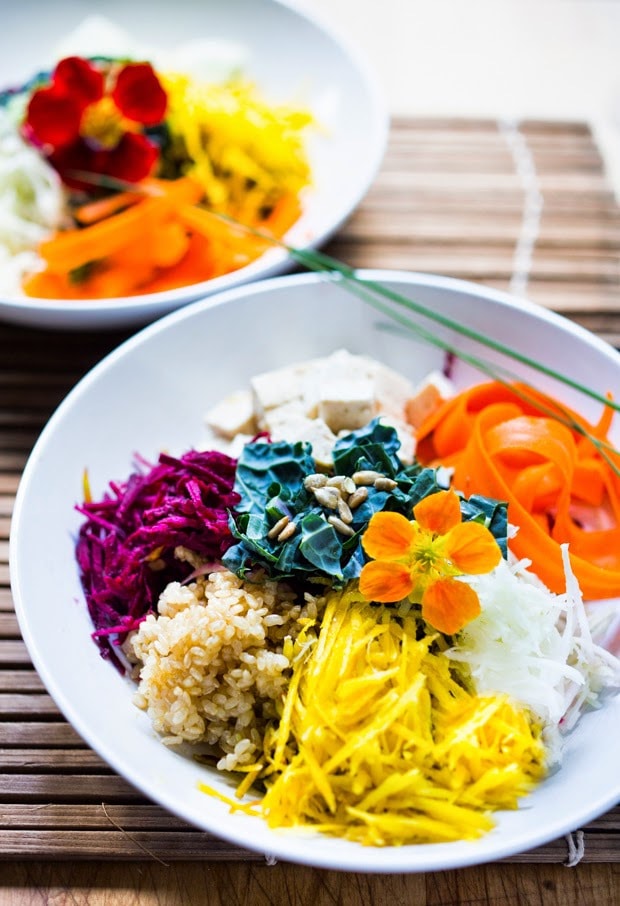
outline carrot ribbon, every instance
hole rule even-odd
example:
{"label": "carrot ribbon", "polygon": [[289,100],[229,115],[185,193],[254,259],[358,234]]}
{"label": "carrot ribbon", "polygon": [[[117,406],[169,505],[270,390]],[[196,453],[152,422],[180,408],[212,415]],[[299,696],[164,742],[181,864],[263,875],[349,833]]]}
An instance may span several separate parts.
{"label": "carrot ribbon", "polygon": [[422,463],[441,463],[454,469],[453,485],[468,496],[477,493],[507,502],[509,519],[519,530],[510,545],[516,556],[532,560],[536,573],[554,593],[562,593],[566,588],[560,545],[568,542],[571,565],[586,600],[620,596],[620,480],[611,463],[620,467],[620,455],[609,451],[607,460],[587,436],[555,419],[553,413],[570,420],[596,438],[606,442],[613,412],[606,408],[598,425],[592,425],[574,411],[543,394],[516,383],[513,389],[494,381],[472,387],[447,401],[425,420],[417,432],[417,456]]}

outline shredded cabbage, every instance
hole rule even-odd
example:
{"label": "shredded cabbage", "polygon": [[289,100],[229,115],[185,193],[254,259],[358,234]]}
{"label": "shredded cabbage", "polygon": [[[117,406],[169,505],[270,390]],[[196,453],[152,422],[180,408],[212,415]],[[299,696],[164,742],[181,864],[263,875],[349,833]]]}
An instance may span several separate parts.
{"label": "shredded cabbage", "polygon": [[59,176],[36,149],[27,145],[21,137],[11,112],[4,108],[0,108],[0,291],[7,295],[21,295],[21,278],[28,272],[39,269],[41,265],[36,249],[40,242],[63,223],[66,216],[64,194]]}

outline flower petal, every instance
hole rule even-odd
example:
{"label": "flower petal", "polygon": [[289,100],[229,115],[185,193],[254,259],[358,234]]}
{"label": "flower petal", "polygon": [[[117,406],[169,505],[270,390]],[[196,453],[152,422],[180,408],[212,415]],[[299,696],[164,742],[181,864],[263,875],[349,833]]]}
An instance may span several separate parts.
{"label": "flower petal", "polygon": [[89,104],[98,100],[104,95],[104,80],[103,73],[92,65],[88,60],[76,56],[65,58],[59,61],[54,71],[53,77],[54,87],[60,92],[68,96],[83,109]]}
{"label": "flower petal", "polygon": [[471,521],[459,524],[449,532],[446,538],[446,555],[461,572],[475,575],[489,572],[497,566],[502,556],[501,551],[491,532],[481,523]]}
{"label": "flower petal", "polygon": [[423,499],[414,507],[413,514],[415,519],[421,527],[435,534],[443,535],[461,522],[461,509],[458,495],[452,490],[436,492]]}
{"label": "flower petal", "polygon": [[362,569],[359,581],[360,591],[368,600],[383,603],[391,603],[402,600],[412,591],[413,584],[410,572],[403,564],[390,561],[377,560],[367,563]]}
{"label": "flower petal", "polygon": [[40,144],[49,145],[54,148],[64,146],[75,140],[78,135],[82,112],[81,106],[74,99],[59,92],[53,87],[39,89],[34,92],[28,104],[25,123],[26,135],[28,139],[32,138]]}
{"label": "flower petal", "polygon": [[112,94],[112,98],[120,111],[127,118],[151,127],[161,122],[165,114],[167,106],[167,96],[151,65],[147,63],[127,64],[118,75]]}
{"label": "flower petal", "polygon": [[371,518],[367,528],[362,537],[362,545],[365,552],[374,559],[391,560],[401,559],[407,555],[412,545],[417,533],[416,527],[402,514],[382,511],[374,514]]}
{"label": "flower petal", "polygon": [[78,138],[75,142],[58,148],[53,151],[49,158],[49,162],[55,167],[64,183],[71,188],[93,192],[93,187],[91,183],[81,181],[77,174],[81,173],[96,173],[101,171],[97,154],[85,144],[83,140]]}
{"label": "flower petal", "polygon": [[467,584],[454,578],[444,577],[429,584],[422,598],[422,617],[436,629],[445,634],[452,635],[460,630],[481,612],[480,603],[477,593]]}
{"label": "flower petal", "polygon": [[102,172],[117,179],[128,182],[137,182],[149,175],[158,157],[158,151],[155,145],[145,136],[139,133],[126,132],[115,148],[105,152],[105,162],[102,167]]}

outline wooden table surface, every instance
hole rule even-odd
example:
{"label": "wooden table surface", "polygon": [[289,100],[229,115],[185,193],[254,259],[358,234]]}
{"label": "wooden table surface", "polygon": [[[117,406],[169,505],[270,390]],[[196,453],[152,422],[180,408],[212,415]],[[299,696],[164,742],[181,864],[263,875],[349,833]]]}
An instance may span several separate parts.
{"label": "wooden table surface", "polygon": [[[28,453],[52,411],[81,376],[130,332],[48,332],[0,323],[0,906],[28,904],[280,904],[473,904],[547,906],[573,904],[620,904],[620,807],[574,834],[504,862],[457,871],[411,875],[370,875],[330,872],[280,863],[274,864],[186,825],[143,798],[82,742],[55,707],[31,665],[13,611],[8,568],[8,536],[14,496]],[[329,245],[328,251],[352,265],[426,271],[460,277],[503,289],[526,286],[529,299],[566,315],[620,346],[620,212],[602,172],[601,160],[588,128],[580,123],[525,123],[507,130],[492,121],[395,120],[384,164],[361,207]]]}

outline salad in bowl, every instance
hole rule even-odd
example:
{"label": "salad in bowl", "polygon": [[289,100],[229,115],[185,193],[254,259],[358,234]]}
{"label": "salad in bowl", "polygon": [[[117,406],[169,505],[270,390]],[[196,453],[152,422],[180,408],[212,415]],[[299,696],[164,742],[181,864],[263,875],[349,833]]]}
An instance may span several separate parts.
{"label": "salad in bowl", "polygon": [[[184,11],[184,39],[176,43],[142,21],[134,33],[99,15],[87,19],[68,34],[59,34],[55,52],[33,60],[31,71],[21,81],[11,74],[0,96],[0,316],[29,323],[63,327],[112,327],[147,321],[199,296],[291,267],[288,244],[303,248],[321,243],[339,226],[365,192],[381,160],[388,123],[371,76],[348,47],[313,20],[281,3],[239,1]],[[301,48],[294,59],[278,45],[278,35]],[[350,164],[351,149],[363,140],[364,151]],[[318,71],[313,62],[318,56],[325,62]],[[59,30],[60,14],[49,26]]]}
{"label": "salad in bowl", "polygon": [[[50,692],[84,738],[140,790],[201,828],[282,858],[353,870],[429,870],[500,858],[555,838],[614,805],[619,793],[615,768],[619,672],[617,526],[618,460],[613,399],[605,395],[618,376],[617,353],[565,320],[489,290],[445,278],[365,272],[281,278],[190,306],[145,329],[98,366],[60,407],[36,447],[18,492],[11,542],[11,570],[16,606],[24,638]],[[547,352],[557,344],[578,364],[569,378]],[[400,326],[367,303],[368,297],[393,304]],[[235,356],[223,341],[233,322],[256,328],[235,334]],[[350,291],[351,281],[367,295],[362,303]],[[43,521],[37,502],[43,492],[48,503]],[[35,549],[42,569],[26,568]],[[257,343],[258,325],[273,341]],[[54,576],[51,609],[47,575]],[[89,674],[83,689],[73,677]]]}

